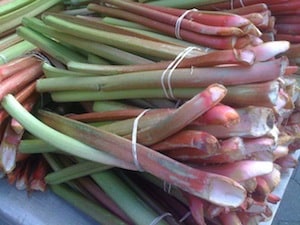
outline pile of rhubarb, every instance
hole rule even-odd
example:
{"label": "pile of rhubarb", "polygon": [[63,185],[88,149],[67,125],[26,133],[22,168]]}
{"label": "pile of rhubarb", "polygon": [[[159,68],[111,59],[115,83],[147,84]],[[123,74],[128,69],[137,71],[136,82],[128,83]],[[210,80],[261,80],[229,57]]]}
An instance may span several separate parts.
{"label": "pile of rhubarb", "polygon": [[108,0],[94,1],[49,1],[45,4],[38,0],[26,1],[7,1],[0,10],[0,46],[0,122],[0,166],[3,177],[19,189],[44,191],[48,187],[54,192],[89,215],[101,224],[174,225],[255,225],[275,217],[269,205],[279,203],[281,198],[273,193],[287,169],[297,167],[298,159],[293,155],[300,146],[300,105],[298,69],[300,51],[297,31],[298,1],[275,0],[262,2],[254,0],[234,1],[174,1],[169,0],[137,1]]}

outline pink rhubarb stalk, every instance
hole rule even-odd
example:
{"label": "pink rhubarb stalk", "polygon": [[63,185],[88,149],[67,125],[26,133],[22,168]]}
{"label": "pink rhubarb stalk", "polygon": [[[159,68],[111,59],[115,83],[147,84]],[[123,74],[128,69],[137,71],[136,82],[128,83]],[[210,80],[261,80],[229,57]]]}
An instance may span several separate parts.
{"label": "pink rhubarb stalk", "polygon": [[[146,7],[142,4],[138,4],[124,1],[114,0],[104,0],[104,2],[117,6],[124,10],[137,14],[144,17],[158,21],[162,23],[168,24],[174,27],[174,30],[179,17],[162,11],[156,10],[152,8]],[[210,35],[231,36],[240,36],[245,35],[242,30],[236,27],[214,26],[202,24],[195,20],[188,20],[184,18],[181,23],[181,29],[188,30],[196,33],[200,33]],[[97,5],[90,4],[87,8],[92,9],[97,8]]]}
{"label": "pink rhubarb stalk", "polygon": [[183,130],[165,139],[164,140],[153,145],[151,145],[151,148],[158,151],[163,151],[180,148],[194,148],[208,153],[209,154],[213,152],[216,152],[220,147],[218,140],[213,136],[208,133],[200,131],[190,130]]}
{"label": "pink rhubarb stalk", "polygon": [[18,92],[28,84],[40,77],[41,77],[42,73],[41,62],[35,62],[25,69],[20,71],[9,77],[9,78],[2,81],[1,84],[0,99],[2,99],[6,94],[11,93],[16,93]]}
{"label": "pink rhubarb stalk", "polygon": [[4,135],[1,141],[0,148],[0,160],[1,158],[0,164],[3,170],[7,173],[11,172],[15,167],[16,165],[16,157],[18,146],[23,136],[23,132],[17,133],[13,130],[10,123],[8,123],[6,127]]}
{"label": "pink rhubarb stalk", "polygon": [[[134,159],[132,142],[126,139],[71,119],[48,112],[42,111],[40,115],[42,121],[54,128],[94,147],[110,153],[122,159],[127,162],[134,163],[144,170],[194,195],[202,198],[214,203],[227,206],[227,205],[235,207],[241,204],[245,198],[245,189],[240,185],[231,179],[223,176],[201,171],[180,163],[153,150],[140,144],[136,144],[137,156],[138,160]],[[162,124],[171,127],[166,131],[159,126],[151,127],[143,132],[138,134],[138,138],[150,144],[155,143],[157,140],[162,139],[177,132],[183,128],[182,125],[187,122],[181,113],[183,108],[179,108],[177,113],[167,120],[174,126],[172,127],[167,123],[163,122]],[[206,104],[215,104],[224,93],[224,88],[215,85],[210,87],[205,91],[195,98],[200,98],[200,101],[190,100],[184,108],[190,108],[189,104],[193,103],[193,108],[197,108],[198,112],[197,117],[204,112],[198,108],[201,104],[203,109],[203,96],[206,100]],[[160,133],[163,129],[165,133],[163,137],[152,139],[156,136],[155,134]],[[195,118],[192,110],[189,120]],[[179,119],[181,117],[182,123],[178,125]],[[177,122],[176,127],[172,119]],[[155,129],[159,129],[159,132]]]}
{"label": "pink rhubarb stalk", "polygon": [[237,181],[242,181],[250,179],[255,177],[264,175],[268,174],[272,172],[274,167],[272,162],[259,161],[253,160],[242,160],[240,161],[226,164],[216,165],[210,165],[198,167],[202,170],[222,175],[229,177]]}
{"label": "pink rhubarb stalk", "polygon": [[[240,27],[245,26],[250,24],[250,21],[238,15],[231,13],[216,11],[207,11],[200,10],[196,11],[191,11],[184,17],[188,20],[196,21],[196,22],[212,26],[238,27]],[[146,4],[145,3],[144,7],[151,8],[155,10],[171,14],[178,17],[182,15],[186,10],[183,9],[171,8],[164,7]]]}
{"label": "pink rhubarb stalk", "polygon": [[40,60],[32,56],[25,56],[27,57],[18,58],[11,61],[7,63],[0,66],[0,81],[1,81],[11,76],[16,73],[25,69],[30,66],[34,63]]}
{"label": "pink rhubarb stalk", "polygon": [[233,108],[229,106],[222,104],[218,104],[196,119],[193,123],[195,125],[203,125],[207,124],[214,125],[222,125],[226,127],[233,125],[238,123],[240,119],[238,112]]}
{"label": "pink rhubarb stalk", "polygon": [[[238,37],[234,36],[216,36],[204,34],[201,34],[181,29],[180,34],[183,40],[189,41],[193,43],[205,46],[216,49],[231,49],[234,47],[238,48],[242,48],[251,43],[251,39],[247,36]],[[167,34],[167,35],[174,36],[175,30],[174,26],[168,25],[169,24],[158,23],[154,20],[141,16],[132,13],[117,9],[112,8],[104,7],[94,4],[90,4],[88,8],[91,10],[101,13],[139,23],[146,26],[156,29]]]}
{"label": "pink rhubarb stalk", "polygon": [[218,138],[225,138],[238,136],[247,138],[248,137],[259,137],[264,136],[269,134],[269,133],[275,125],[275,120],[274,113],[271,108],[262,107],[258,107],[248,106],[250,107],[241,108],[237,109],[240,117],[240,121],[238,124],[228,127],[217,125],[194,126],[194,128],[207,132],[213,135]]}

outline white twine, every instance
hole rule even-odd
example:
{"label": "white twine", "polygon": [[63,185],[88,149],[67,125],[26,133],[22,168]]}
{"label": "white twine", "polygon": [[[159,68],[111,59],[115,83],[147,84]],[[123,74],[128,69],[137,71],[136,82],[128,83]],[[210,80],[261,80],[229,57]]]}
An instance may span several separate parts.
{"label": "white twine", "polygon": [[4,64],[8,62],[8,61],[5,55],[1,54],[0,53],[0,58],[3,63]]}
{"label": "white twine", "polygon": [[186,10],[177,20],[175,26],[175,37],[178,39],[182,39],[180,34],[180,30],[181,24],[185,16],[189,13],[193,11],[199,11],[196,9],[189,9],[191,10]]}
{"label": "white twine", "polygon": [[231,42],[232,48],[236,48],[235,47],[237,43],[237,37],[235,36],[233,36],[231,41],[233,42]]}
{"label": "white twine", "polygon": [[166,217],[168,216],[172,216],[172,214],[168,212],[165,213],[160,216],[159,216],[152,221],[149,225],[156,225],[157,224]]}
{"label": "white twine", "polygon": [[167,192],[169,195],[171,192],[172,186],[173,185],[169,183],[165,181],[164,180],[163,187],[164,192]]}
{"label": "white twine", "polygon": [[[178,54],[176,58],[172,61],[164,71],[162,74],[161,79],[161,85],[165,95],[168,99],[176,99],[173,92],[171,85],[171,77],[173,73],[176,68],[185,57],[192,51],[196,49],[200,49],[196,47],[192,46],[191,46],[189,47],[188,47]],[[164,81],[164,80],[167,73],[167,88]]]}
{"label": "white twine", "polygon": [[[231,9],[234,9],[234,0],[231,0],[230,3]],[[245,7],[245,5],[243,1],[244,0],[239,0],[239,1],[241,5],[241,7]]]}
{"label": "white twine", "polygon": [[137,134],[138,122],[141,117],[148,111],[151,109],[146,109],[138,115],[135,119],[133,124],[132,137],[132,152],[134,163],[138,170],[142,172],[143,170],[139,163],[137,153],[137,147],[136,149],[137,141]]}
{"label": "white twine", "polygon": [[245,7],[245,5],[243,1],[244,0],[240,0],[240,3],[242,7]]}
{"label": "white twine", "polygon": [[181,223],[185,221],[190,215],[191,217],[191,211],[189,211],[178,221]]}
{"label": "white twine", "polygon": [[32,56],[46,63],[51,65],[51,62],[47,56],[46,56],[42,53],[38,51],[32,51],[27,54],[25,55],[30,56]]}

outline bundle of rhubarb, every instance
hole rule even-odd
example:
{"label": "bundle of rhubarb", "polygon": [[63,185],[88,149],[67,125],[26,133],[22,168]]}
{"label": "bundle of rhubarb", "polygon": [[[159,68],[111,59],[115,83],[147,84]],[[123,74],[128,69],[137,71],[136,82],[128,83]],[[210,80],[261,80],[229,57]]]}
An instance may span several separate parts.
{"label": "bundle of rhubarb", "polygon": [[[261,13],[256,14],[247,7],[226,12],[176,9],[167,4],[168,8],[156,5],[168,0],[153,1],[149,4],[117,0],[104,0],[99,4],[81,0],[77,7],[71,6],[60,12],[46,12],[39,17],[23,17],[22,26],[17,28],[17,35],[38,52],[16,59],[5,60],[0,68],[4,75],[2,83],[15,83],[1,94],[3,134],[0,147],[2,168],[11,182],[22,188],[45,190],[45,181],[53,191],[91,216],[101,224],[183,224],[252,225],[268,220],[274,216],[269,206],[280,201],[280,197],[273,194],[273,190],[278,186],[282,172],[297,165],[297,160],[292,155],[299,147],[299,92],[296,74],[298,67],[290,64],[286,54],[290,49],[290,41],[271,41],[266,34],[274,32],[274,22],[265,4],[258,4]],[[41,71],[21,87],[16,84],[34,64]],[[33,105],[27,106],[27,101],[40,99],[37,109],[29,112]],[[17,156],[29,157],[18,162]],[[52,172],[48,170],[46,163],[51,166]],[[188,3],[197,1],[178,1]]]}
{"label": "bundle of rhubarb", "polygon": [[[1,8],[0,11],[0,80],[1,84],[0,95],[1,101],[6,94],[13,94],[18,101],[26,110],[31,111],[40,99],[35,87],[37,79],[43,77],[42,64],[45,59],[37,47],[33,44],[25,40],[15,33],[17,27],[20,26],[23,18],[28,17],[37,16],[46,11],[59,11],[63,9],[63,4],[57,0],[53,0],[45,2],[37,0],[19,1],[18,0],[0,1]],[[46,172],[47,164],[39,157],[19,153],[17,150],[21,140],[26,132],[20,123],[10,117],[8,113],[1,107],[0,116],[0,132],[1,142],[0,146],[1,170],[1,175],[7,175],[11,183],[16,182],[16,186],[20,189],[28,188],[32,190],[45,190],[45,185],[43,178]]]}
{"label": "bundle of rhubarb", "polygon": [[[236,14],[248,19],[256,26],[259,28],[262,33],[261,37],[264,41],[283,40],[289,41],[291,44],[290,50],[287,54],[293,64],[299,65],[299,19],[298,21],[300,3],[296,0],[288,1],[284,0],[268,1],[261,2],[256,0],[230,1],[201,1],[201,2],[190,0],[182,2],[183,1],[157,0],[145,1],[159,11],[161,6],[166,7],[170,7],[183,8],[170,11],[168,12],[179,17],[185,10],[183,9],[188,9],[192,7],[202,10],[214,10],[222,12],[227,12]],[[190,18],[188,14],[186,18]]]}
{"label": "bundle of rhubarb", "polygon": [[[264,16],[268,11],[268,15],[272,18],[273,29],[265,32],[264,37],[269,38],[273,36],[274,40],[288,40],[291,44],[290,50],[287,54],[292,64],[299,65],[299,52],[300,34],[299,27],[300,27],[298,18],[300,5],[298,1],[292,0],[294,1],[278,1],[266,2],[265,6],[269,10],[259,10],[258,6],[264,4],[259,4],[255,5],[250,1],[244,1],[245,4],[237,3],[233,6],[236,9],[228,11],[237,13],[241,10],[244,11],[249,9],[253,10],[252,13],[259,13],[259,11],[263,12]],[[223,9],[230,9],[224,5],[220,7]],[[216,6],[211,6],[210,8]]]}

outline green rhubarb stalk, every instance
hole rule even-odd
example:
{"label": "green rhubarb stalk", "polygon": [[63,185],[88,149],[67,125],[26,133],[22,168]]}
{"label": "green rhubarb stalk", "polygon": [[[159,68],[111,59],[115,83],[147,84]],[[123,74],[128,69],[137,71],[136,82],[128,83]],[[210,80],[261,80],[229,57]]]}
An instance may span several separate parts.
{"label": "green rhubarb stalk", "polygon": [[152,29],[137,23],[132,22],[125,20],[119,19],[112,17],[105,16],[102,20],[102,22],[104,22],[108,24],[118,26],[124,28],[132,28],[140,30],[156,32]]}
{"label": "green rhubarb stalk", "polygon": [[116,110],[120,110],[125,109],[123,110],[130,109],[136,109],[138,108],[125,103],[116,101],[96,101],[98,102],[93,102],[93,106],[92,110],[95,112],[112,111]]}
{"label": "green rhubarb stalk", "polygon": [[[274,107],[279,95],[280,85],[278,81],[270,81],[268,82],[256,83],[252,84],[236,85],[226,87],[228,91],[226,96],[221,102],[227,105],[233,105],[241,107],[251,105],[270,107]],[[65,91],[51,92],[51,96],[54,101],[61,102],[70,102],[89,101],[112,100],[122,100],[126,99],[147,98],[151,98],[164,99],[168,97],[162,88],[154,88],[152,89],[136,89],[128,90],[106,91]],[[204,90],[204,88],[199,87],[197,88],[172,88],[173,95],[177,99],[190,99],[198,93]]]}
{"label": "green rhubarb stalk", "polygon": [[75,179],[89,175],[95,173],[103,171],[111,168],[111,166],[104,165],[99,163],[88,161],[84,161],[78,163],[59,170],[48,174],[45,178],[45,181],[49,184],[59,184]]}
{"label": "green rhubarb stalk", "polygon": [[73,76],[71,77],[81,76],[91,76],[93,75],[88,72],[81,72],[73,71],[56,67],[51,65],[48,63],[43,63],[42,68],[45,76],[48,77],[66,77]]}
{"label": "green rhubarb stalk", "polygon": [[[116,175],[113,171],[109,170],[110,171],[105,171],[95,174],[90,175],[100,187],[105,191],[107,195],[111,197],[137,225],[152,224],[150,223],[160,216],[156,213],[147,205],[143,201],[129,186]],[[167,224],[164,220],[158,222],[157,225],[165,225]]]}
{"label": "green rhubarb stalk", "polygon": [[[87,197],[92,198],[100,203],[112,212],[119,216],[121,218],[126,222],[129,224],[133,224],[132,223],[126,214],[121,210],[119,208],[114,201],[111,200],[95,182],[89,177],[82,177],[79,179],[77,179],[73,181],[67,181],[67,184],[76,190],[77,189]],[[66,166],[66,160],[67,158],[65,157],[60,160],[52,154],[44,153],[43,156],[47,161],[54,171],[59,173],[61,169],[62,171],[68,165],[73,165],[73,162],[68,162]],[[77,158],[77,161],[82,161],[82,158],[81,160]],[[64,162],[60,161],[63,160]],[[96,162],[95,165],[97,164]]]}
{"label": "green rhubarb stalk", "polygon": [[164,206],[162,205],[151,196],[151,194],[147,193],[142,186],[139,185],[131,179],[124,173],[122,171],[116,174],[128,185],[128,187],[131,189],[135,192],[136,192],[139,197],[145,202],[154,210],[161,215],[167,213],[169,214],[164,217],[165,221],[170,225],[180,225],[173,216],[172,214],[167,211],[168,209]]}
{"label": "green rhubarb stalk", "polygon": [[98,222],[103,225],[126,225],[126,223],[121,220],[114,215],[109,211],[101,207],[97,204],[89,200],[83,196],[79,193],[64,185],[51,185],[51,190],[56,194],[74,206],[78,208],[85,213],[93,218]]}
{"label": "green rhubarb stalk", "polygon": [[23,16],[24,17],[32,17],[36,16],[40,14],[51,7],[59,3],[61,3],[61,0],[50,0],[46,1],[42,0],[36,0],[31,3],[25,6],[11,12],[1,17],[0,18],[0,25],[1,23],[0,32],[0,36],[5,32],[21,24]]}
{"label": "green rhubarb stalk", "polygon": [[120,34],[113,33],[95,29],[86,27],[73,23],[64,20],[50,15],[46,15],[43,19],[45,23],[57,29],[61,32],[70,34],[78,37],[108,45],[122,49],[126,51],[140,53],[138,54],[143,54],[161,59],[171,59],[175,58],[178,54],[184,50],[184,48],[173,45],[167,44],[162,44],[161,42],[157,42]]}
{"label": "green rhubarb stalk", "polygon": [[[191,68],[204,67],[210,67],[222,65],[245,65],[249,66],[254,64],[255,59],[255,55],[252,50],[242,49],[244,50],[224,50],[212,51],[207,53],[200,50],[192,51],[199,55],[183,58],[179,63],[179,59],[176,68]],[[139,65],[111,65],[107,66],[99,65],[93,65],[85,63],[75,62],[69,62],[67,66],[69,70],[72,70],[80,72],[85,72],[90,74],[99,75],[108,75],[124,73],[143,71],[162,70],[166,70],[167,67],[171,65],[172,61],[161,61],[161,62]],[[184,49],[187,53],[188,48]],[[171,68],[169,72],[171,75]],[[193,72],[192,68],[190,72]]]}
{"label": "green rhubarb stalk", "polygon": [[91,198],[92,198],[97,201],[104,206],[104,207],[112,212],[129,225],[134,225],[134,224],[127,214],[125,214],[123,210],[108,196],[106,194],[94,181],[90,176],[88,177],[83,177],[75,181],[80,184],[91,196]]}
{"label": "green rhubarb stalk", "polygon": [[52,154],[46,153],[42,153],[43,156],[46,160],[52,169],[54,171],[58,171],[64,167],[61,161],[58,160],[57,157],[56,157]]}
{"label": "green rhubarb stalk", "polygon": [[101,57],[99,57],[99,56],[92,53],[88,53],[87,59],[88,63],[92,64],[105,65],[110,65],[111,63],[105,59]]}
{"label": "green rhubarb stalk", "polygon": [[[72,165],[73,161],[71,161],[68,157],[60,155],[57,155],[48,153],[44,153],[42,154],[47,163],[49,164],[53,171],[58,171],[69,165]],[[73,189],[78,191],[86,197],[91,197],[88,192],[89,191],[85,190],[76,180],[74,181],[69,181],[65,183]]]}
{"label": "green rhubarb stalk", "polygon": [[[172,76],[169,81],[172,85],[172,88],[186,88],[205,87],[213,83],[217,82],[224,85],[235,85],[255,83],[259,83],[274,80],[283,75],[283,71],[285,70],[282,59],[280,59],[261,63],[257,63],[250,67],[240,67],[236,66],[230,67],[219,67],[213,68],[209,67],[205,68],[183,69],[176,69],[172,74]],[[110,91],[138,89],[158,88],[162,86],[162,75],[165,70],[156,70],[154,71],[150,71],[127,73],[123,73],[119,75],[105,76],[75,77],[77,78],[67,77],[58,77],[39,80],[37,83],[37,89],[39,92],[68,91],[76,90],[81,91]],[[166,79],[164,79],[165,86],[168,86]]]}
{"label": "green rhubarb stalk", "polygon": [[16,58],[26,54],[27,53],[36,49],[36,46],[33,44],[25,40],[23,41],[22,41],[13,45],[12,46],[5,49],[0,52],[0,65],[3,64],[4,64]]}
{"label": "green rhubarb stalk", "polygon": [[[97,91],[63,91],[51,92],[51,96],[54,101],[59,102],[70,102],[91,101],[114,100],[134,99],[139,98],[166,98],[165,92],[161,89],[143,89],[127,90],[111,91],[107,92]],[[174,88],[173,91],[175,98],[180,99],[188,99],[195,95],[203,90],[203,88],[182,88],[178,89]]]}
{"label": "green rhubarb stalk", "polygon": [[17,30],[18,35],[19,35],[36,46],[50,55],[59,61],[60,61],[65,64],[66,64],[70,61],[86,62],[86,59],[82,56],[66,47],[42,35],[42,34],[25,27],[19,27]]}
{"label": "green rhubarb stalk", "polygon": [[143,39],[156,41],[164,43],[168,43],[169,42],[162,41],[159,39],[153,38],[146,35],[136,33],[126,29],[124,29],[120,27],[110,25],[102,22],[101,17],[87,16],[70,16],[63,14],[56,13],[56,14],[50,13],[52,14],[46,13],[43,15],[52,15],[58,18],[60,18],[70,22],[76,23],[76,24],[91,28],[103,30],[108,32],[122,34],[130,36],[138,37]]}
{"label": "green rhubarb stalk", "polygon": [[224,0],[187,0],[183,1],[179,0],[159,0],[157,1],[153,1],[148,3],[148,4],[153,5],[163,6],[177,8],[184,8],[188,9],[194,7],[204,5],[217,3],[224,2]]}
{"label": "green rhubarb stalk", "polygon": [[126,168],[134,169],[134,166],[123,161],[115,158],[108,154],[91,147],[81,142],[59,132],[51,128],[40,121],[22,107],[16,100],[13,95],[9,94],[3,98],[1,103],[3,108],[14,118],[21,123],[26,130],[35,136],[55,147],[68,154],[74,155],[85,159],[109,165],[113,165]]}
{"label": "green rhubarb stalk", "polygon": [[2,6],[1,5],[0,12],[0,17],[13,11],[15,11],[20,8],[34,1],[35,0],[17,0],[13,1],[9,3]]}
{"label": "green rhubarb stalk", "polygon": [[40,153],[51,152],[57,151],[57,148],[42,140],[38,139],[22,139],[18,147],[18,151],[21,153],[30,154]]}
{"label": "green rhubarb stalk", "polygon": [[205,48],[202,46],[195,44],[182,40],[174,38],[170,36],[165,35],[160,33],[154,32],[156,31],[151,31],[134,28],[127,27],[123,27],[123,29],[126,29],[131,31],[134,32],[148,36],[154,38],[161,40],[165,42],[168,42],[174,44],[188,47],[191,46],[195,46],[199,48],[203,48],[205,51],[206,46]]}
{"label": "green rhubarb stalk", "polygon": [[35,31],[56,39],[63,43],[74,46],[82,51],[86,51],[118,64],[143,64],[152,63],[152,61],[136,55],[110,46],[88,40],[85,38],[80,38],[73,35],[67,34],[60,32],[45,24],[40,20],[36,18],[23,18],[23,24],[27,27]]}
{"label": "green rhubarb stalk", "polygon": [[5,36],[5,37],[0,39],[0,51],[1,51],[23,40],[22,38],[15,33],[13,33],[13,34]]}

